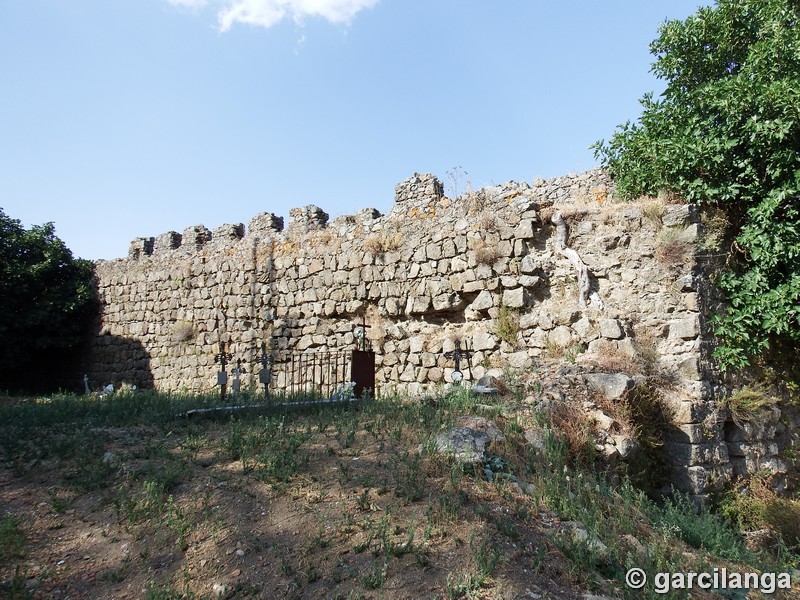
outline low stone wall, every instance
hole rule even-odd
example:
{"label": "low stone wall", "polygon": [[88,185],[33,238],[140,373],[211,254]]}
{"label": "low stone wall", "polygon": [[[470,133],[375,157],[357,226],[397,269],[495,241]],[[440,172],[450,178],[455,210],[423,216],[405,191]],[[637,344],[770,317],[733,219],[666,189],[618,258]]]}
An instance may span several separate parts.
{"label": "low stone wall", "polygon": [[[471,354],[464,377],[469,381],[507,368],[523,373],[544,358],[558,358],[587,365],[615,364],[665,370],[675,376],[668,395],[676,426],[667,435],[667,449],[678,465],[675,478],[682,488],[701,494],[729,478],[733,469],[714,401],[716,381],[707,361],[708,333],[704,315],[704,277],[693,256],[699,217],[692,207],[649,201],[622,204],[613,201],[613,186],[601,170],[527,184],[511,182],[449,199],[435,176],[417,174],[396,186],[395,204],[387,216],[371,208],[329,221],[326,213],[314,205],[292,210],[285,232],[282,218],[266,213],[256,216],[247,227],[227,224],[211,232],[202,225],[132,242],[129,258],[95,264],[102,307],[101,327],[94,344],[88,376],[98,385],[111,382],[150,383],[159,390],[210,392],[215,384],[220,341],[246,368],[244,383],[256,387],[260,343],[268,343],[279,361],[292,352],[354,347],[353,327],[364,320],[377,357],[376,382],[380,392],[398,391],[416,394],[449,380],[455,364],[444,355],[459,341]],[[569,228],[565,244],[587,265],[594,301],[579,302],[576,266],[556,246],[551,218],[557,210]]]}

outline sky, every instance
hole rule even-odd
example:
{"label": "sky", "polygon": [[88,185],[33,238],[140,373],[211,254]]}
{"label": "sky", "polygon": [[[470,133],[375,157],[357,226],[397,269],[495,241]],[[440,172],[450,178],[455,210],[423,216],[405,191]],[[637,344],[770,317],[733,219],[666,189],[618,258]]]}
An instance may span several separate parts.
{"label": "sky", "polygon": [[371,207],[386,213],[392,208],[395,184],[416,173],[432,172],[444,182],[447,195],[513,180],[520,182],[581,172],[597,165],[590,145],[641,114],[639,100],[647,91],[661,92],[665,84],[651,76],[649,45],[666,19],[684,19],[711,0],[493,0],[3,0],[0,4],[0,209],[27,227],[50,222],[75,256],[93,260],[126,257],[130,240],[202,224],[211,229],[227,223],[246,223],[259,212],[273,212],[288,221],[289,208],[316,204],[333,217]]}

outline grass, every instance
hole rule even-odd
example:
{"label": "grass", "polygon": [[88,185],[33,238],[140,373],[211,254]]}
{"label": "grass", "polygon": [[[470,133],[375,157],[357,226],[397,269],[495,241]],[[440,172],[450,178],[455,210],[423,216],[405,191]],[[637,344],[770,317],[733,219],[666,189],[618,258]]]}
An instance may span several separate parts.
{"label": "grass", "polygon": [[497,316],[495,320],[495,326],[496,332],[499,338],[515,347],[519,346],[520,320],[519,311],[508,307],[504,305],[501,305]]}
{"label": "grass", "polygon": [[730,411],[732,419],[738,424],[758,419],[759,415],[763,409],[774,405],[778,402],[777,398],[769,394],[763,389],[756,387],[745,387],[724,398],[721,401],[722,406]]}
{"label": "grass", "polygon": [[[797,505],[772,502],[770,510],[755,511],[763,521],[783,519],[787,541],[778,552],[749,550],[738,528],[731,500],[727,510],[697,512],[690,500],[677,495],[659,505],[626,479],[616,484],[595,469],[588,432],[574,431],[571,438],[550,427],[543,455],[526,445],[524,431],[531,426],[549,427],[543,415],[519,409],[512,396],[476,399],[463,389],[440,393],[426,403],[393,396],[355,406],[245,413],[198,421],[178,417],[187,409],[214,404],[215,399],[137,393],[94,399],[66,396],[25,400],[0,406],[0,467],[8,470],[16,498],[31,498],[0,519],[0,592],[23,598],[37,564],[65,565],[35,576],[42,597],[86,579],[91,566],[98,574],[88,593],[96,597],[115,597],[124,589],[143,589],[147,598],[211,598],[211,585],[222,582],[239,597],[334,598],[406,597],[489,598],[511,597],[554,584],[565,590],[590,590],[622,598],[688,597],[679,591],[658,596],[652,588],[635,593],[624,585],[625,570],[635,565],[649,572],[708,570],[710,565],[742,570],[784,568],[798,559],[788,542]],[[494,445],[485,464],[465,467],[433,452],[433,440],[463,415],[486,415],[504,431],[505,441]],[[585,537],[575,536],[569,522],[588,533]],[[579,421],[565,412],[563,425]],[[757,522],[740,520],[741,528]]]}
{"label": "grass", "polygon": [[22,558],[25,539],[20,529],[17,519],[11,515],[7,515],[0,517],[0,561],[4,562],[13,559]]}

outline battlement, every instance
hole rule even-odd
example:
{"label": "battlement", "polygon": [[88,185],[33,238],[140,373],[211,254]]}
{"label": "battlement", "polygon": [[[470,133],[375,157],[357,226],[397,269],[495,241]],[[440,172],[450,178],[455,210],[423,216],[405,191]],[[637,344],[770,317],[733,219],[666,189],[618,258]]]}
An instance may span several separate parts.
{"label": "battlement", "polygon": [[[525,204],[545,205],[577,198],[605,197],[614,186],[603,171],[596,169],[579,175],[568,175],[547,180],[539,179],[532,184],[512,182],[464,193],[453,200],[445,196],[443,183],[434,175],[416,173],[395,186],[394,205],[386,219],[392,221],[424,215],[430,217],[452,207],[465,212],[475,211],[479,204],[497,204],[499,209],[507,208],[507,200],[516,200],[516,208],[520,209]],[[284,229],[284,218],[269,212],[260,213],[251,219],[247,227],[242,223],[221,225],[212,231],[203,225],[190,226],[181,233],[171,231],[152,237],[138,237],[130,242],[127,259],[135,261],[155,256],[178,253],[188,255],[215,248],[234,244],[248,237],[287,241],[307,234],[332,228],[344,234],[347,226],[376,222],[385,216],[375,208],[364,208],[354,215],[344,215],[329,222],[329,214],[315,204],[289,210],[289,225]],[[356,234],[366,230],[354,226],[349,233]]]}

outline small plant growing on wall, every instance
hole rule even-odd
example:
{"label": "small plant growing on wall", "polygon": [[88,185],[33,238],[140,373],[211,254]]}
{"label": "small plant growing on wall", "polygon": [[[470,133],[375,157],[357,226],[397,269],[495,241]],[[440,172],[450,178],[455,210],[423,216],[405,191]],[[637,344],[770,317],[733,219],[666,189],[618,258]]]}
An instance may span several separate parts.
{"label": "small plant growing on wall", "polygon": [[403,238],[401,233],[396,227],[388,230],[383,230],[379,233],[373,234],[365,238],[363,245],[364,250],[374,257],[384,254],[386,252],[396,251],[401,247]]}
{"label": "small plant growing on wall", "polygon": [[694,249],[694,244],[688,229],[684,228],[670,228],[662,230],[659,236],[655,252],[655,256],[658,261],[667,266],[677,266],[685,264],[693,257]]}
{"label": "small plant growing on wall", "polygon": [[519,312],[502,304],[495,321],[496,331],[499,338],[504,341],[515,346],[518,344],[518,337],[520,329],[519,320]]}
{"label": "small plant growing on wall", "polygon": [[482,264],[492,266],[500,257],[497,247],[489,244],[482,240],[477,240],[474,247],[475,258],[478,264]]}

